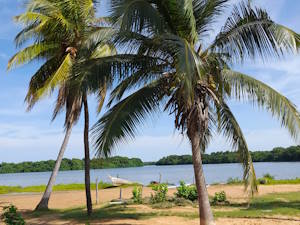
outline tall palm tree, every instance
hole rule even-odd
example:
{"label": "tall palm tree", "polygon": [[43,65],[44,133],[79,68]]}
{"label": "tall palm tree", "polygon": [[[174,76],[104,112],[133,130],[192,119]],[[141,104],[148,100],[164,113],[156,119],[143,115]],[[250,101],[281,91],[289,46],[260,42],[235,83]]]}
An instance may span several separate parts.
{"label": "tall palm tree", "polygon": [[[255,172],[244,135],[227,102],[232,99],[240,101],[247,101],[270,112],[275,117],[281,121],[282,126],[287,128],[294,138],[299,138],[300,124],[300,118],[296,108],[288,99],[267,85],[254,78],[231,69],[233,64],[260,57],[265,60],[275,57],[279,57],[286,53],[296,52],[300,45],[300,36],[288,28],[273,22],[265,10],[258,8],[253,8],[250,2],[243,2],[234,6],[230,15],[221,30],[210,44],[206,37],[213,32],[212,27],[217,18],[224,14],[227,0],[115,0],[111,0],[111,18],[120,31],[115,38],[115,43],[126,49],[128,54],[127,60],[121,66],[122,79],[111,94],[109,105],[116,103],[93,127],[93,140],[99,156],[108,156],[116,145],[127,138],[135,138],[138,124],[144,123],[147,117],[160,111],[161,107],[175,116],[175,127],[190,139],[195,177],[198,194],[200,224],[205,225],[215,224],[210,206],[202,165],[202,155],[212,137],[212,131],[215,130],[225,135],[238,153],[244,169],[244,176],[245,186],[253,195],[257,190]],[[128,90],[132,92],[126,97],[122,97]]]}
{"label": "tall palm tree", "polygon": [[[80,1],[72,0],[32,0],[27,3],[26,12],[16,17],[16,21],[24,25],[24,29],[16,36],[15,41],[18,47],[24,46],[29,42],[34,42],[21,50],[11,58],[8,64],[8,69],[20,65],[37,60],[42,60],[43,64],[32,77],[26,99],[28,103],[28,109],[32,108],[36,102],[46,95],[50,95],[57,87],[58,91],[57,100],[53,115],[53,120],[64,107],[66,110],[66,116],[65,123],[66,133],[54,168],[43,196],[36,209],[47,209],[49,200],[71,132],[73,125],[78,121],[83,105],[85,116],[84,141],[85,157],[85,175],[86,191],[88,214],[90,215],[92,211],[92,206],[90,190],[89,158],[89,147],[87,134],[89,129],[87,93],[88,90],[83,90],[78,83],[74,84],[69,78],[73,74],[77,64],[88,58],[99,58],[104,57],[110,54],[112,50],[108,46],[96,41],[94,36],[100,35],[101,31],[106,28],[98,26],[99,20],[95,16],[95,1],[89,0]],[[97,83],[99,95],[99,112],[103,103],[107,84],[105,83]]]}

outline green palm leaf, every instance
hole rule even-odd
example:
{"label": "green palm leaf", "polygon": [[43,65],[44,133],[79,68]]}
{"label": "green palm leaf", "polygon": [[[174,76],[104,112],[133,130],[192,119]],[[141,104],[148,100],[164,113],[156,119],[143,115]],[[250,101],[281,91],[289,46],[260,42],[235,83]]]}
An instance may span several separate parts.
{"label": "green palm leaf", "polygon": [[233,148],[237,150],[240,160],[243,166],[244,172],[243,178],[245,182],[245,190],[250,186],[250,191],[251,195],[257,192],[257,186],[256,177],[252,161],[249,149],[245,138],[240,127],[233,114],[228,106],[225,102],[221,102],[217,104],[218,122],[219,131],[223,133],[223,134],[232,144]]}
{"label": "green palm leaf", "polygon": [[53,89],[61,84],[66,81],[69,76],[73,62],[72,58],[70,54],[67,54],[57,70],[48,78],[43,86],[39,89],[38,89],[36,93],[38,97],[39,98],[46,95],[47,94],[52,91],[53,91]]}
{"label": "green palm leaf", "polygon": [[264,107],[265,109],[269,111],[281,121],[282,126],[286,127],[289,131],[292,137],[296,138],[296,139],[300,138],[300,117],[295,105],[291,103],[288,99],[267,85],[251,77],[241,73],[230,70],[223,70],[223,75],[225,79],[230,85],[232,88],[232,97],[233,97],[239,100],[249,100],[260,107]]}
{"label": "green palm leaf", "polygon": [[53,51],[58,48],[58,44],[54,43],[37,43],[39,44],[34,44],[20,51],[11,58],[8,63],[7,68],[9,70],[14,67],[20,65],[25,64],[35,59],[39,59],[43,57],[47,57],[48,54],[49,56],[49,51]]}
{"label": "green palm leaf", "polygon": [[162,31],[163,27],[163,21],[157,11],[148,0],[122,0],[120,1],[111,1],[111,10],[112,12],[110,16],[112,19],[113,23],[118,24],[121,30],[128,30],[140,32],[144,29],[148,27],[148,32],[151,31],[157,32]]}
{"label": "green palm leaf", "polygon": [[234,7],[232,14],[227,20],[224,26],[212,45],[209,49],[217,52],[229,54],[234,59],[239,60],[243,60],[248,57],[253,58],[260,56],[264,59],[271,57],[276,57],[280,56],[287,51],[295,51],[298,46],[299,48],[299,35],[283,26],[277,24],[272,21],[266,11],[259,8],[253,9],[247,3],[243,3]]}
{"label": "green palm leaf", "polygon": [[152,85],[149,85],[140,89],[139,90],[118,103],[113,107],[99,120],[97,122],[92,129],[92,137],[95,147],[98,156],[104,156],[106,157],[111,154],[112,149],[121,141],[125,141],[126,138],[132,138],[135,136],[137,129],[137,125],[144,122],[147,117],[153,113],[157,112],[159,108],[159,103],[160,96],[158,95],[160,88],[158,85],[153,83]]}

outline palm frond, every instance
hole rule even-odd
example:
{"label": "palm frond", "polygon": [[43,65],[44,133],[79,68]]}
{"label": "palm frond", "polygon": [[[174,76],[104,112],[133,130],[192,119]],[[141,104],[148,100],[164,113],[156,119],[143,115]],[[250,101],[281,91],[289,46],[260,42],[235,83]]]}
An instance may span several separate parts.
{"label": "palm frond", "polygon": [[246,58],[254,58],[258,56],[262,57],[263,59],[267,59],[271,57],[278,57],[286,52],[295,51],[297,46],[299,47],[299,35],[284,27],[273,22],[266,11],[260,8],[252,9],[247,3],[242,3],[238,6],[235,6],[231,15],[227,20],[224,26],[210,48],[212,51],[229,54],[232,58],[238,61],[242,61]]}
{"label": "palm frond", "polygon": [[141,32],[144,30],[148,30],[148,32],[155,32],[162,31],[164,26],[163,21],[159,13],[149,1],[145,0],[111,0],[111,13],[110,17],[112,18],[113,23],[120,25],[120,31],[125,30],[130,31]]}
{"label": "palm frond", "polygon": [[59,88],[55,105],[53,112],[52,118],[52,122],[57,116],[57,115],[65,109],[65,125],[64,123],[65,128],[67,128],[71,125],[73,125],[77,123],[80,117],[82,106],[82,96],[79,91],[79,89],[75,90],[74,87],[70,87],[69,85],[62,84]]}
{"label": "palm frond", "polygon": [[230,0],[209,0],[205,1],[201,0],[193,0],[193,8],[194,14],[196,21],[196,27],[199,37],[203,37],[208,34],[208,32],[212,30],[212,25],[215,21],[217,17],[221,14],[229,1]]}
{"label": "palm frond", "polygon": [[49,77],[41,88],[37,90],[36,94],[38,97],[39,98],[53,91],[55,87],[56,87],[66,81],[70,74],[69,73],[71,70],[73,61],[71,56],[69,52],[65,57],[64,59],[57,70]]}
{"label": "palm frond", "polygon": [[52,74],[54,74],[57,69],[59,66],[59,60],[55,57],[54,57],[45,62],[35,73],[31,78],[27,94],[25,100],[27,102],[28,106],[27,110],[33,109],[32,108],[39,99],[37,95],[37,90],[41,89]]}
{"label": "palm frond", "polygon": [[137,125],[145,121],[147,117],[153,113],[157,112],[159,108],[159,104],[160,96],[158,95],[160,88],[157,84],[154,84],[143,87],[134,93],[118,103],[114,106],[99,120],[97,122],[92,129],[92,139],[98,156],[103,156],[108,157],[111,153],[113,149],[120,141],[124,141],[128,138],[134,138],[137,131]]}
{"label": "palm frond", "polygon": [[252,196],[258,191],[257,186],[255,171],[253,165],[252,160],[248,146],[244,136],[240,127],[233,114],[228,106],[225,102],[220,102],[217,106],[218,122],[219,132],[223,133],[224,136],[231,142],[232,146],[237,152],[240,160],[243,166],[244,172],[243,177],[245,184],[245,190],[250,186],[250,193]]}
{"label": "palm frond", "polygon": [[193,1],[189,0],[172,0],[168,1],[157,1],[157,6],[162,16],[166,20],[169,27],[173,33],[186,40],[191,43],[195,43],[198,37],[198,35],[196,29],[196,20],[194,16],[193,9]]}
{"label": "palm frond", "polygon": [[99,87],[99,90],[97,92],[98,104],[97,109],[97,113],[100,113],[104,104],[107,92],[107,85],[105,84],[101,87]]}
{"label": "palm frond", "polygon": [[7,67],[8,70],[12,69],[13,67],[25,64],[33,60],[41,58],[46,56],[49,55],[49,51],[52,50],[59,48],[57,47],[59,46],[55,43],[37,43],[25,48],[14,55],[9,61]]}
{"label": "palm frond", "polygon": [[166,72],[166,65],[158,65],[154,64],[154,65],[149,62],[150,63],[146,66],[141,68],[135,72],[134,72],[128,77],[122,80],[114,89],[111,93],[110,96],[108,104],[109,107],[114,101],[119,101],[123,96],[125,92],[129,91],[132,89],[139,88],[143,86],[147,85],[157,79],[162,76],[165,70]]}
{"label": "palm frond", "polygon": [[255,105],[262,107],[271,112],[273,116],[277,117],[281,122],[282,126],[288,129],[292,137],[296,139],[300,139],[300,116],[294,104],[293,104],[285,97],[267,85],[251,77],[241,73],[230,70],[223,70],[223,75],[225,79],[229,83],[232,88],[232,96],[238,100],[249,100]]}
{"label": "palm frond", "polygon": [[27,4],[27,12],[36,12],[47,15],[59,23],[54,23],[55,27],[59,24],[64,27],[70,29],[74,27],[70,20],[67,16],[63,14],[62,5],[67,2],[65,1],[58,2],[46,0],[32,0],[34,1],[29,1]]}

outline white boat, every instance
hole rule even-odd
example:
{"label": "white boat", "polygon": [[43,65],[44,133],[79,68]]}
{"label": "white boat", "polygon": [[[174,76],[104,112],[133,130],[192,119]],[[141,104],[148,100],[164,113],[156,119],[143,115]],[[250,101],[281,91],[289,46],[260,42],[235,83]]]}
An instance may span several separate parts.
{"label": "white boat", "polygon": [[113,177],[109,175],[108,176],[112,182],[112,183],[114,186],[118,186],[126,184],[132,184],[134,183],[125,179],[122,179],[117,177]]}

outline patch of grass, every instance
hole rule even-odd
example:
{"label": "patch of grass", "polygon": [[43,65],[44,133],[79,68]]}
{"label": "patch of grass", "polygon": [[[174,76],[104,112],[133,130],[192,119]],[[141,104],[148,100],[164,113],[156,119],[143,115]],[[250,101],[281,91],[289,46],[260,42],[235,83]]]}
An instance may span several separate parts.
{"label": "patch of grass", "polygon": [[[41,185],[37,186],[29,186],[25,187],[17,186],[0,186],[0,194],[19,193],[39,192],[44,192],[45,188],[46,190],[46,185]],[[83,184],[58,184],[53,187],[53,191],[66,191],[79,190],[83,190],[85,189],[85,185]],[[98,186],[99,189],[104,189],[113,187],[111,184],[100,182]],[[94,190],[96,189],[96,184],[94,183],[91,184],[91,189]]]}
{"label": "patch of grass", "polygon": [[251,203],[249,207],[241,208],[239,204],[235,205],[236,204],[231,204],[228,209],[236,207],[240,208],[238,210],[226,211],[221,211],[215,210],[215,217],[230,217],[234,218],[235,217],[244,218],[272,216],[276,215],[293,216],[300,217],[300,194],[296,192],[292,192],[290,193],[283,193],[271,194],[258,197],[254,198]]}
{"label": "patch of grass", "polygon": [[286,179],[280,180],[268,179],[268,180],[265,185],[269,185],[284,184],[300,184],[300,178],[295,178],[297,179]]}
{"label": "patch of grass", "polygon": [[236,177],[237,178],[233,178],[231,176],[227,181],[226,185],[227,184],[243,184],[243,181]]}

